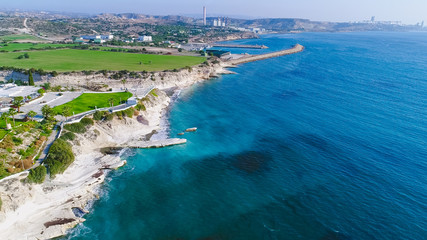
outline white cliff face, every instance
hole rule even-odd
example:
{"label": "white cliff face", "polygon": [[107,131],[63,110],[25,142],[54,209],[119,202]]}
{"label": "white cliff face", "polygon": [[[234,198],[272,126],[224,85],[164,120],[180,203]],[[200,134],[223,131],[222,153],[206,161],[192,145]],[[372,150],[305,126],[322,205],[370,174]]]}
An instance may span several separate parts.
{"label": "white cliff face", "polygon": [[105,177],[103,169],[116,169],[126,163],[117,156],[113,155],[103,155],[99,150],[104,147],[113,147],[131,141],[139,141],[152,131],[160,129],[161,112],[170,104],[170,99],[163,91],[157,91],[157,96],[149,94],[146,103],[146,111],[142,111],[141,115],[146,121],[138,121],[136,117],[120,120],[116,118],[110,121],[95,124],[85,134],[77,136],[73,143],[73,151],[76,156],[75,162],[62,174],[57,175],[55,179],[46,179],[43,184],[29,184],[22,182],[26,177],[26,172],[0,182],[0,195],[3,203],[0,213],[0,235],[2,240],[11,239],[48,239],[64,235],[67,230],[84,221],[84,219],[75,215],[72,209],[76,208],[84,210],[88,202],[97,198],[97,190]]}
{"label": "white cliff face", "polygon": [[[186,69],[175,72],[163,72],[149,73],[147,78],[135,79],[127,79],[126,88],[145,88],[153,86],[159,89],[156,96],[149,94],[144,104],[147,110],[140,112],[140,116],[121,120],[114,118],[113,120],[95,124],[84,135],[78,135],[73,144],[73,151],[76,156],[75,162],[62,174],[57,175],[55,179],[48,179],[41,185],[22,183],[28,173],[16,175],[0,182],[0,196],[3,203],[0,212],[0,233],[1,239],[47,239],[63,235],[66,231],[85,220],[73,214],[72,208],[84,209],[88,202],[96,198],[99,185],[104,181],[105,175],[102,169],[114,169],[126,163],[120,157],[112,155],[103,155],[99,150],[104,147],[112,147],[129,142],[135,142],[144,140],[154,132],[162,130],[165,110],[170,104],[171,100],[163,90],[184,88],[218,75],[231,73],[219,65],[212,66],[193,67],[191,71]],[[49,82],[53,87],[58,85],[72,87],[86,86],[90,84],[108,85],[108,88],[121,88],[124,84],[119,80],[108,79],[101,74],[86,76],[80,74],[60,75],[55,77],[34,75],[37,85]],[[26,75],[3,70],[0,74],[0,81],[11,76],[15,79],[27,80]]]}
{"label": "white cliff face", "polygon": [[[78,88],[92,86],[98,86],[103,90],[107,90],[110,88],[121,88],[125,87],[129,89],[149,87],[154,86],[159,89],[180,88],[184,88],[190,86],[196,82],[199,82],[210,78],[220,73],[225,73],[221,65],[217,64],[214,66],[195,66],[190,70],[182,69],[177,72],[159,72],[147,73],[144,77],[133,79],[128,77],[124,85],[121,80],[117,80],[111,79],[108,75],[107,77],[102,74],[85,75],[81,73],[71,73],[67,75],[61,74],[55,77],[48,75],[44,76],[40,76],[36,73],[33,75],[36,85],[40,85],[45,83],[49,83],[53,86],[73,87]],[[10,71],[0,71],[0,81],[6,81],[10,79],[28,81],[28,75]]]}

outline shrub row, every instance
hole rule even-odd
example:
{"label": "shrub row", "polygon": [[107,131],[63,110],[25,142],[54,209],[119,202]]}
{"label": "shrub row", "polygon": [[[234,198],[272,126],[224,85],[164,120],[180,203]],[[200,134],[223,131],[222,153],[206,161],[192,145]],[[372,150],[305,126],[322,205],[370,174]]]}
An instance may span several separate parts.
{"label": "shrub row", "polygon": [[81,123],[85,126],[94,125],[94,121],[90,118],[85,118],[81,119],[80,123]]}
{"label": "shrub row", "polygon": [[76,133],[85,133],[86,131],[86,126],[83,124],[79,122],[79,123],[68,124],[64,126],[64,130],[65,129],[71,132]]}
{"label": "shrub row", "polygon": [[76,137],[76,135],[72,132],[68,132],[64,134],[60,137],[60,138],[64,140],[66,140],[73,141]]}

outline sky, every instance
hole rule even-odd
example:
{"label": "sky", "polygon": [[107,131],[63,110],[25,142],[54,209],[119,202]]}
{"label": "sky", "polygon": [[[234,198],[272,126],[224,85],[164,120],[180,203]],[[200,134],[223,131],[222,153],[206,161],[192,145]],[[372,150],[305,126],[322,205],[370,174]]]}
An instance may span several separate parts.
{"label": "sky", "polygon": [[207,6],[208,16],[241,16],[257,18],[261,17],[278,18],[303,18],[320,21],[332,21],[341,22],[369,20],[374,15],[378,21],[402,21],[403,23],[414,24],[427,19],[427,0],[260,0],[256,1],[252,0],[157,0],[153,1],[143,0],[119,0],[115,1],[107,0],[19,0],[5,1],[1,4],[0,8],[5,9],[39,10],[73,12],[82,13],[123,13],[128,12],[155,15],[187,15],[202,14],[202,10],[203,6]]}

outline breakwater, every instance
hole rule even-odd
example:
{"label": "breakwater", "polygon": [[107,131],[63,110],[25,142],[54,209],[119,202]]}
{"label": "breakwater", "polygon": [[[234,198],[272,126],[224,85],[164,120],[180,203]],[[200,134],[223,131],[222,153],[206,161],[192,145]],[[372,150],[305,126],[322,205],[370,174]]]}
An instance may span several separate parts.
{"label": "breakwater", "polygon": [[257,49],[267,49],[268,47],[264,45],[243,45],[227,44],[214,44],[213,47],[217,47],[232,48],[240,48]]}
{"label": "breakwater", "polygon": [[252,55],[245,57],[244,57],[237,59],[232,60],[227,62],[231,65],[236,65],[250,62],[262,60],[277,57],[296,53],[300,52],[304,50],[304,46],[300,45],[301,44],[296,44],[295,46],[289,49],[284,50],[271,53],[264,54],[258,55]]}

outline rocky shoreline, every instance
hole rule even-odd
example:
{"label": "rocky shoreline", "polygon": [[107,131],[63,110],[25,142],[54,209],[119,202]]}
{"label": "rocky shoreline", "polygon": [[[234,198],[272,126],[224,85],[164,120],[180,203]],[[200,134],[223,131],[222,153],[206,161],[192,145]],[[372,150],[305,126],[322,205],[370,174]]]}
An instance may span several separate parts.
{"label": "rocky shoreline", "polygon": [[[231,74],[226,68],[233,65],[219,62],[211,63],[177,71],[159,72],[151,73],[149,78],[128,79],[125,87],[121,81],[112,79],[102,74],[84,75],[80,73],[76,73],[54,77],[50,76],[39,76],[37,84],[49,83],[53,86],[82,87],[82,84],[106,85],[110,88],[123,87],[131,89],[143,88],[154,86],[159,90],[155,96],[150,94],[145,104],[146,110],[141,112],[141,116],[145,121],[140,121],[136,118],[115,119],[108,122],[98,122],[88,130],[85,134],[79,135],[73,143],[73,151],[76,157],[74,163],[62,174],[53,179],[48,179],[42,184],[37,185],[24,183],[21,181],[27,177],[27,172],[10,177],[0,182],[0,197],[3,202],[0,212],[0,231],[2,239],[49,239],[65,235],[66,231],[85,221],[81,213],[85,213],[87,204],[98,197],[97,190],[104,181],[105,177],[104,171],[110,169],[116,169],[127,163],[116,154],[108,155],[103,149],[121,147],[129,143],[138,143],[145,142],[150,139],[154,132],[160,132],[164,126],[163,122],[167,114],[166,110],[172,101],[173,93],[196,83],[219,76],[221,74]],[[13,76],[14,72],[2,71],[0,75],[0,81]],[[25,77],[19,74],[15,76]]]}
{"label": "rocky shoreline", "polygon": [[[85,221],[81,213],[87,212],[86,206],[91,201],[98,198],[97,190],[104,181],[106,170],[119,168],[127,163],[117,154],[108,155],[100,149],[116,146],[120,147],[130,143],[139,143],[144,146],[147,139],[155,132],[161,130],[161,122],[171,102],[171,90],[181,89],[210,78],[219,74],[230,73],[219,64],[208,67],[194,67],[193,71],[183,70],[179,72],[169,72],[165,75],[163,80],[151,81],[159,90],[157,96],[149,95],[146,104],[146,110],[141,112],[141,116],[146,121],[140,122],[137,118],[115,119],[109,122],[96,123],[85,134],[79,135],[73,142],[73,151],[76,157],[74,163],[62,174],[53,179],[48,179],[41,185],[22,183],[28,173],[19,174],[0,182],[0,196],[3,202],[0,212],[0,230],[2,239],[48,239],[65,235],[66,231]],[[58,76],[54,79],[45,79],[52,83],[61,84],[70,81],[74,82],[82,76],[72,76],[62,77]],[[131,81],[132,86],[146,86],[143,82]],[[90,79],[96,81],[108,80],[111,85],[112,80],[99,77]],[[159,77],[159,73],[154,73]]]}

